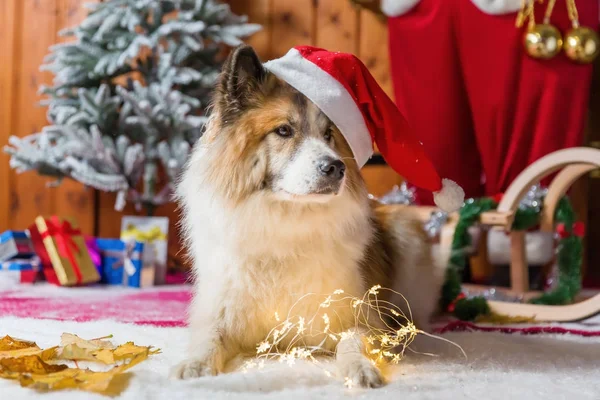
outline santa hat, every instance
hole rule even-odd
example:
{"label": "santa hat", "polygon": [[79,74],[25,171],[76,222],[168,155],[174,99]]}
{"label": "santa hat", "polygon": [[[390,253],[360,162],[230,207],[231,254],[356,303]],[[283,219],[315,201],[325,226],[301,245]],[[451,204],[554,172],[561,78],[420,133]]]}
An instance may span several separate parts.
{"label": "santa hat", "polygon": [[350,54],[330,51],[308,46],[302,46],[291,49],[284,57],[264,63],[265,68],[303,94],[319,107],[339,129],[351,148],[358,166],[362,167],[372,155],[374,141],[388,164],[409,182],[419,187],[433,192],[436,205],[447,212],[458,210],[464,202],[464,191],[453,181],[440,178],[433,165],[426,155],[422,144],[412,135],[407,122],[396,106],[377,83],[363,63],[356,57]]}

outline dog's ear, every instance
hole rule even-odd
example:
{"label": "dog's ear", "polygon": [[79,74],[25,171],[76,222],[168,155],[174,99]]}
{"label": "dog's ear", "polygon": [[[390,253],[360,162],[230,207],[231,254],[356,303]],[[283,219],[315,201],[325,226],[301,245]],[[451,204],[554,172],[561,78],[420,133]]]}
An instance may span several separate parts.
{"label": "dog's ear", "polygon": [[243,44],[232,51],[224,64],[217,87],[216,97],[216,105],[224,118],[233,117],[245,108],[249,106],[259,98],[261,94],[261,85],[266,79],[268,73],[264,68],[253,48]]}

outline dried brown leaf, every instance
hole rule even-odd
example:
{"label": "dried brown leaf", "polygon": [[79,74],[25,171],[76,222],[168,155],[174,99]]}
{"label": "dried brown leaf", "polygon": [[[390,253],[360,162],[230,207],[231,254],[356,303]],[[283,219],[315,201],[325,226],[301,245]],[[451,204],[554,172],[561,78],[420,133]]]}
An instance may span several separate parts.
{"label": "dried brown leaf", "polygon": [[61,346],[65,347],[69,345],[75,345],[83,349],[97,350],[106,348],[110,348],[114,349],[116,347],[109,341],[99,339],[85,340],[76,335],[68,333],[63,333],[61,336]]}
{"label": "dried brown leaf", "polygon": [[41,353],[41,349],[36,346],[37,347],[32,347],[15,350],[10,350],[0,351],[0,359],[11,358],[16,358],[31,355],[35,355]]}
{"label": "dried brown leaf", "polygon": [[69,344],[65,346],[58,348],[56,355],[57,359],[69,360],[78,361],[96,361],[96,357],[94,356],[95,350],[88,349],[79,347],[77,344]]}
{"label": "dried brown leaf", "polygon": [[[22,386],[43,390],[77,389],[115,395],[121,392],[127,384],[129,374],[123,373],[143,361],[150,355],[161,351],[150,347],[138,346],[132,342],[116,347],[111,343],[101,339],[85,340],[73,334],[62,334],[61,339],[61,347],[54,347],[42,350],[33,342],[23,341],[6,336],[0,340],[0,377],[19,380]],[[120,363],[107,371],[93,371],[88,369],[70,368],[66,365],[50,364],[59,360],[86,361],[102,362],[109,365]]]}
{"label": "dried brown leaf", "polygon": [[48,374],[34,374],[20,375],[19,380],[22,386],[30,387],[41,390],[78,389],[102,393],[108,390],[115,377],[143,361],[147,358],[148,354],[140,353],[128,363],[117,366],[107,371],[102,372],[92,371],[88,369],[68,368],[61,371]]}
{"label": "dried brown leaf", "polygon": [[154,350],[150,347],[140,346],[135,345],[133,342],[127,342],[126,344],[119,346],[114,350],[104,349],[94,353],[97,360],[106,364],[114,364],[120,361],[132,359],[141,354],[152,355],[161,352],[158,349]]}
{"label": "dried brown leaf", "polygon": [[0,352],[7,351],[20,350],[34,347],[38,348],[35,342],[27,341],[10,337],[7,335],[0,339]]}
{"label": "dried brown leaf", "polygon": [[66,365],[57,365],[49,364],[44,361],[37,355],[30,355],[16,358],[6,358],[0,360],[0,365],[1,371],[31,374],[48,374],[64,370],[68,368]]}

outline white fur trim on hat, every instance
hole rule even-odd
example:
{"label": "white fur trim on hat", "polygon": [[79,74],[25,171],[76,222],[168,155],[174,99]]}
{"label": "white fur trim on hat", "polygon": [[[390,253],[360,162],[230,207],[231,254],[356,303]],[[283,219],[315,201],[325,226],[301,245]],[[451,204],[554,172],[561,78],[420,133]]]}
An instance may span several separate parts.
{"label": "white fur trim on hat", "polygon": [[276,76],[289,84],[308,98],[327,115],[340,131],[348,143],[353,153],[359,168],[365,165],[373,152],[373,146],[370,134],[360,110],[352,97],[341,83],[312,62],[304,58],[297,49],[291,49],[285,56],[265,63],[264,67]]}
{"label": "white fur trim on hat", "polygon": [[381,4],[380,6],[381,10],[386,16],[390,17],[394,17],[402,15],[411,10],[420,0],[381,0]]}
{"label": "white fur trim on hat", "polygon": [[472,0],[475,6],[483,12],[488,14],[495,15],[506,14],[518,11],[521,7],[522,3],[522,0]]}
{"label": "white fur trim on hat", "polygon": [[[522,0],[471,0],[478,9],[485,13],[493,15],[497,15],[510,13],[518,11],[521,8]],[[389,17],[394,17],[402,15],[413,9],[420,0],[381,0],[381,9],[384,14]]]}
{"label": "white fur trim on hat", "polygon": [[434,201],[437,206],[444,211],[449,212],[453,212],[461,208],[464,202],[464,198],[465,194],[463,189],[459,185],[453,181],[448,179],[442,179],[442,190],[433,193]]}

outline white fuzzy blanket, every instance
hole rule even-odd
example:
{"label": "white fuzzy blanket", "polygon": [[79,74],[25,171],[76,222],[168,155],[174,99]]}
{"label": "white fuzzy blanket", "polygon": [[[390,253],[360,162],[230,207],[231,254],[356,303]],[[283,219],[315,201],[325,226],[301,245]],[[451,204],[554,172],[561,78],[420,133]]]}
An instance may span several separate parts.
{"label": "white fuzzy blanket", "polygon": [[[0,335],[8,334],[17,337],[36,341],[42,348],[58,344],[61,333],[70,332],[88,339],[114,333],[114,342],[121,343],[132,340],[141,345],[151,345],[162,348],[163,352],[133,368],[129,386],[116,398],[137,400],[144,399],[209,399],[213,400],[228,399],[332,399],[345,398],[368,399],[564,399],[600,399],[600,338],[586,338],[567,335],[507,335],[492,333],[450,333],[443,336],[461,345],[468,355],[467,361],[454,349],[443,345],[439,357],[410,356],[388,374],[390,382],[387,386],[376,390],[346,389],[341,382],[327,377],[320,368],[308,364],[291,366],[276,363],[261,371],[239,372],[183,382],[168,380],[167,375],[169,368],[184,357],[187,339],[185,328],[161,328],[131,325],[106,321],[79,323],[6,317],[0,319]],[[83,392],[67,391],[40,394],[8,380],[0,380],[0,399],[107,399],[103,396]]]}

